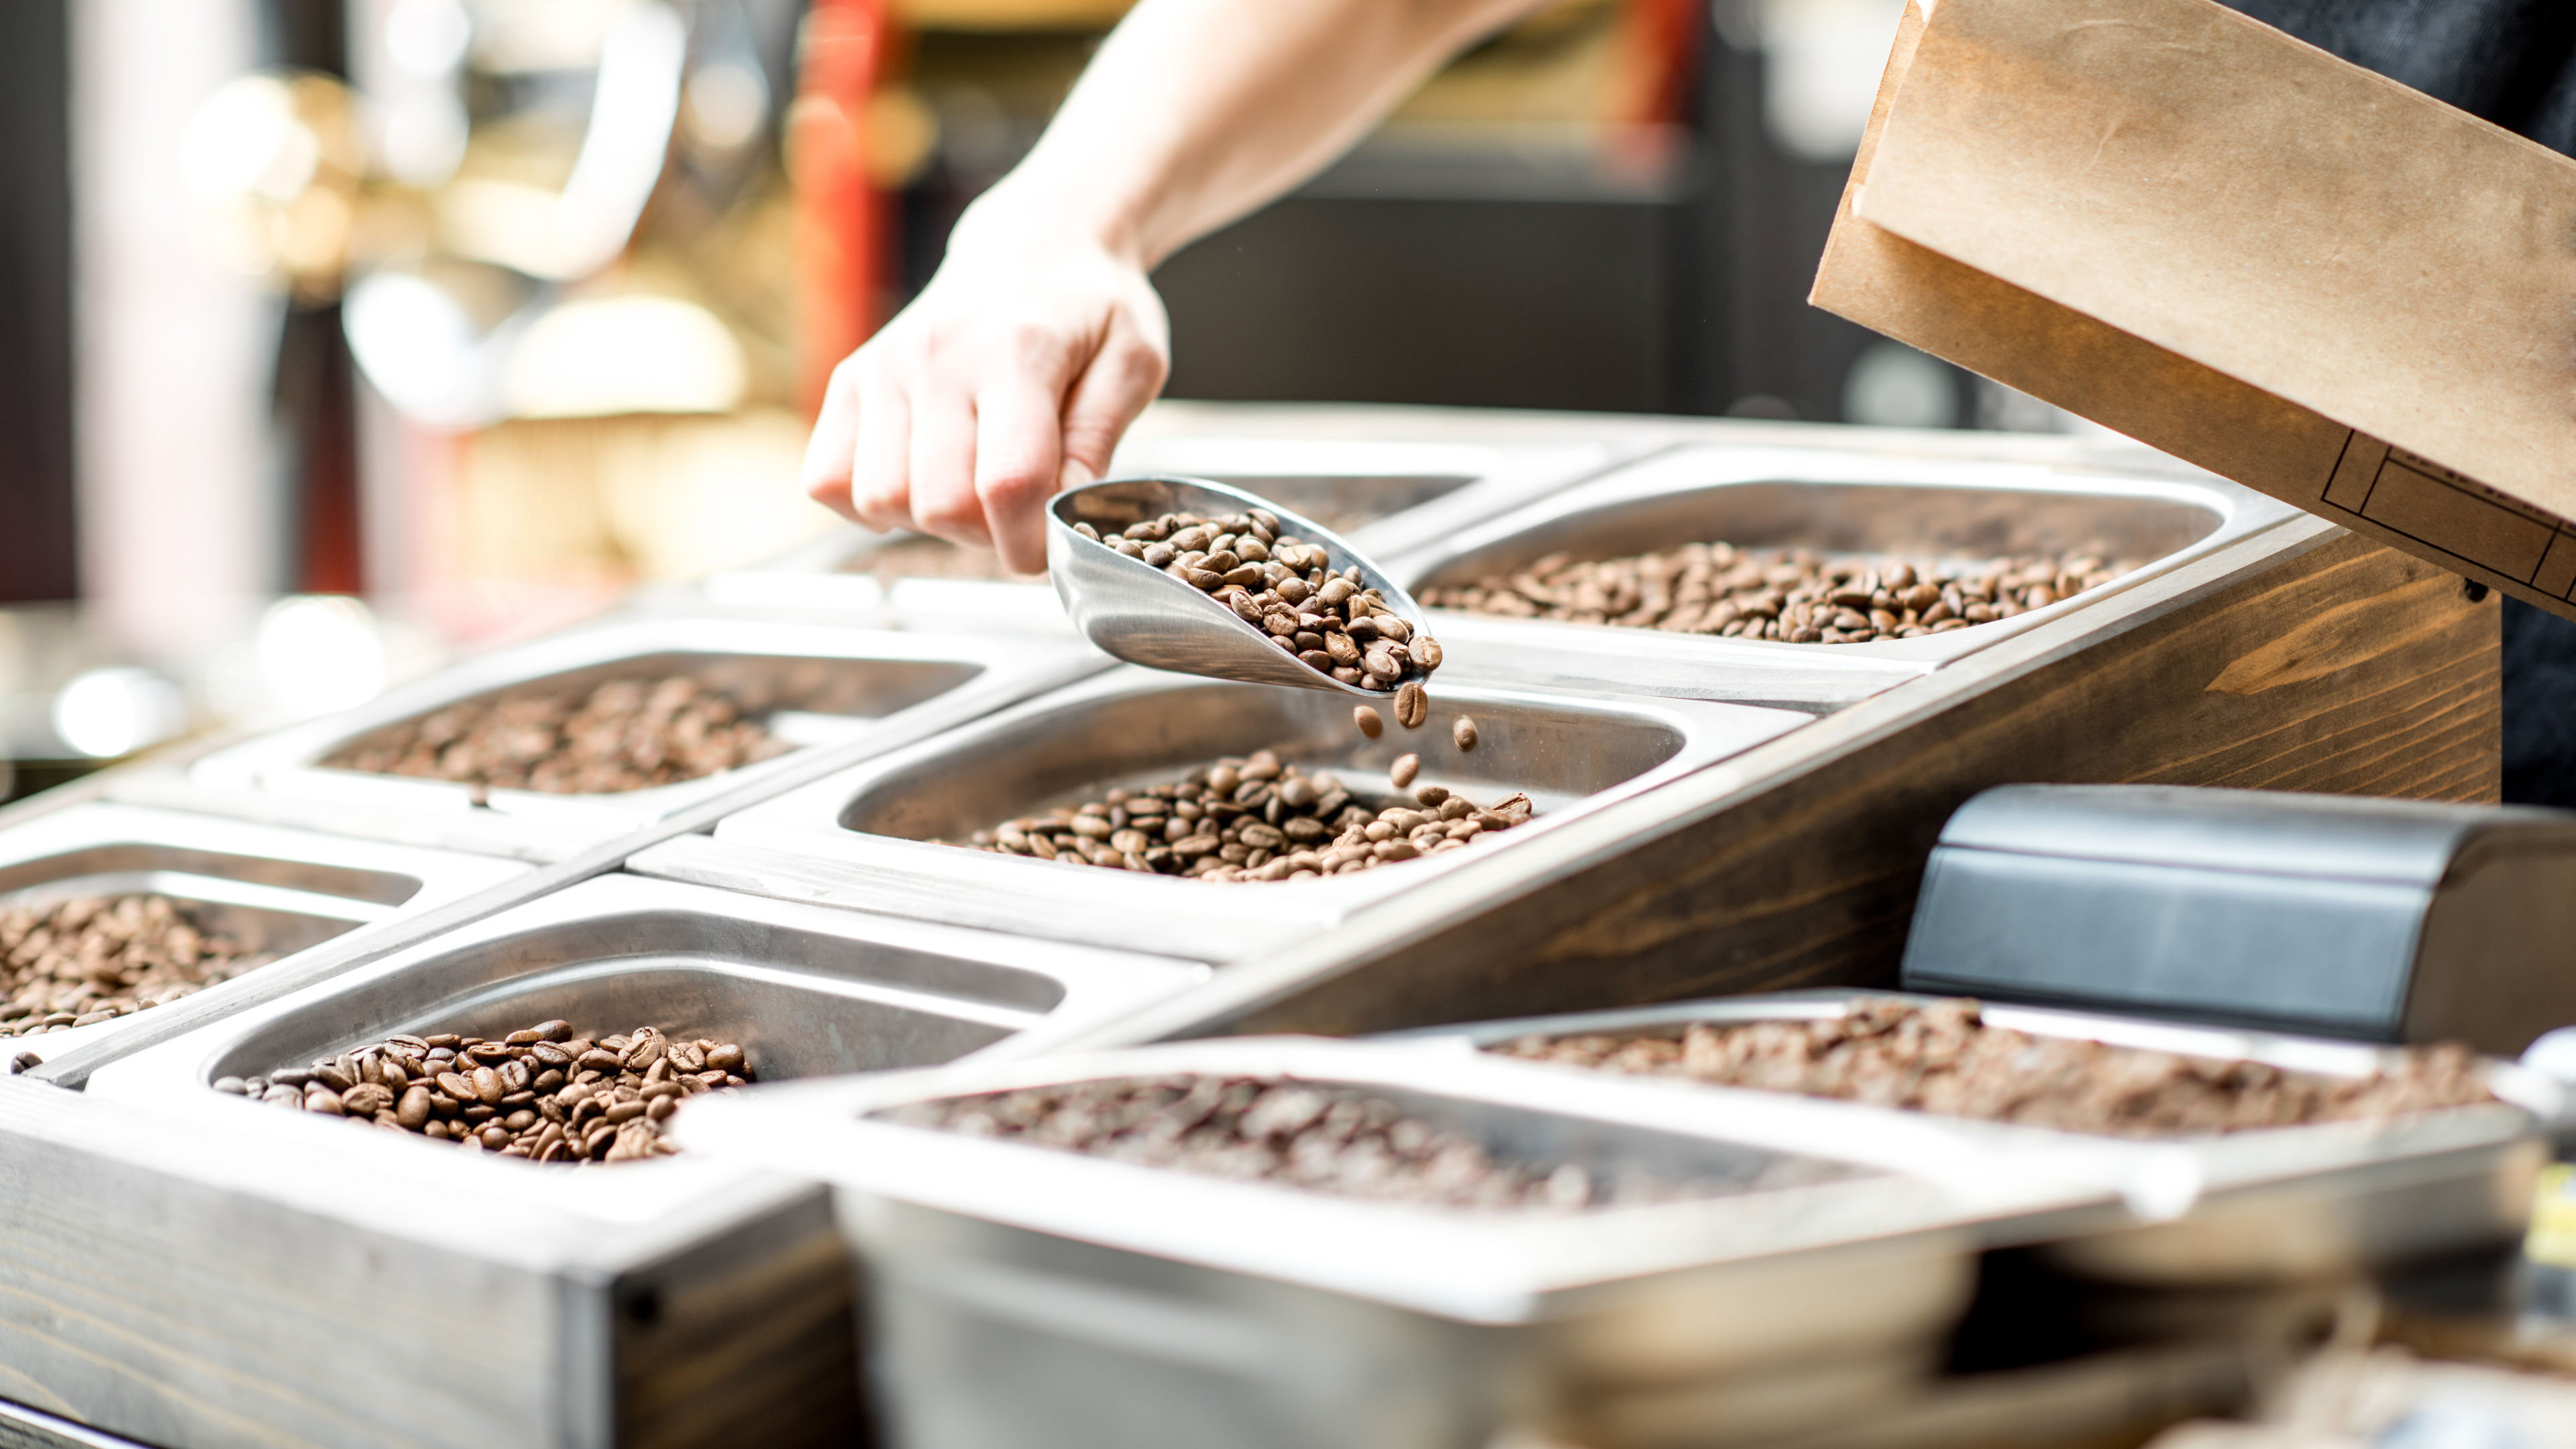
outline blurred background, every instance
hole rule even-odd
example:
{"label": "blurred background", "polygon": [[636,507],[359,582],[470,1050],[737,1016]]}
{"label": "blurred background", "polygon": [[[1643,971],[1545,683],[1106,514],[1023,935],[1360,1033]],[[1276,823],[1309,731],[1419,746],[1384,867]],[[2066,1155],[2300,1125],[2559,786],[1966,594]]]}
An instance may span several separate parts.
{"label": "blurred background", "polygon": [[[773,555],[835,525],[793,486],[806,418],[824,372],[929,278],[959,210],[1025,152],[1125,2],[1084,0],[10,0],[0,24],[0,510],[0,767],[17,795],[189,731],[255,727],[354,703],[449,656],[593,613],[629,587]],[[1806,307],[1804,298],[1902,0],[1559,0],[1451,65],[1358,150],[1293,196],[1174,257],[1158,275],[1175,327],[1174,396],[1675,412],[1914,426],[2054,428],[2060,415]]]}

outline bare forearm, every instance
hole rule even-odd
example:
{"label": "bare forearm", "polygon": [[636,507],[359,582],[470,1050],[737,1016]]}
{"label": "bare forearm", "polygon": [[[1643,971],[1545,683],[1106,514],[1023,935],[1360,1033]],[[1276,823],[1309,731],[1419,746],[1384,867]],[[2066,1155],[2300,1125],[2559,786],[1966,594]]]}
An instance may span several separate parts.
{"label": "bare forearm", "polygon": [[1149,269],[1184,244],[1256,208],[1311,175],[1350,145],[1456,50],[1535,5],[1536,0],[1143,0],[1113,33],[1033,152],[979,209],[1013,231],[1040,217],[1045,225],[1079,227],[1104,248]]}

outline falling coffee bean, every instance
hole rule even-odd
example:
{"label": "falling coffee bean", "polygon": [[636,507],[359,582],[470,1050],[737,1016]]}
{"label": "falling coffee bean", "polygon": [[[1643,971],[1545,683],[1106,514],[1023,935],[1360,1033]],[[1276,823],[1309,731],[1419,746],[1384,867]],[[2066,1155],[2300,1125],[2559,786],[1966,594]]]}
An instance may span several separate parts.
{"label": "falling coffee bean", "polygon": [[1419,728],[1427,719],[1428,704],[1427,695],[1419,682],[1406,682],[1398,691],[1394,704],[1397,722],[1406,729]]}
{"label": "falling coffee bean", "polygon": [[1419,773],[1420,761],[1418,754],[1408,753],[1397,758],[1390,766],[1389,779],[1396,789],[1403,790],[1410,787]]}
{"label": "falling coffee bean", "polygon": [[1479,731],[1472,718],[1461,716],[1454,721],[1452,733],[1456,747],[1462,752],[1472,752],[1479,744]]}
{"label": "falling coffee bean", "polygon": [[1383,719],[1375,708],[1367,705],[1354,706],[1353,716],[1356,726],[1366,738],[1375,739],[1382,735],[1384,727]]}

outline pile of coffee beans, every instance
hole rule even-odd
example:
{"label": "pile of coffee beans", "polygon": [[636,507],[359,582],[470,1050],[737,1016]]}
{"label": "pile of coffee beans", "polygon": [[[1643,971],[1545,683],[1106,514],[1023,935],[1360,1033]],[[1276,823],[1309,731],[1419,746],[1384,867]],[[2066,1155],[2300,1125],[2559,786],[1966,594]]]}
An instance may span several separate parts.
{"label": "pile of coffee beans", "polygon": [[2077,1132],[2146,1137],[2210,1134],[2329,1121],[2370,1120],[2492,1101],[2472,1050],[2454,1043],[2410,1050],[2398,1068],[2355,1079],[2299,1072],[2250,1061],[2197,1057],[1986,1027],[1976,1000],[1953,999],[1927,1004],[1875,998],[1854,1003],[1841,1019],[1691,1025],[1679,1039],[1641,1035],[1531,1036],[1493,1049],[1520,1058],[1815,1096]]}
{"label": "pile of coffee beans", "polygon": [[367,736],[324,760],[328,767],[460,782],[484,789],[505,788],[569,794],[617,793],[705,777],[785,753],[790,747],[741,714],[732,699],[687,676],[613,679],[590,689],[522,689],[488,701],[465,701]]}
{"label": "pile of coffee beans", "polygon": [[1215,598],[1306,665],[1347,685],[1393,694],[1398,724],[1417,728],[1428,714],[1423,682],[1443,662],[1440,646],[1392,611],[1380,590],[1365,586],[1356,564],[1334,573],[1327,549],[1281,533],[1281,520],[1266,510],[1219,516],[1169,513],[1105,537],[1088,522],[1074,525],[1084,536],[1166,572]]}
{"label": "pile of coffee beans", "polygon": [[1522,825],[1533,813],[1528,796],[1518,793],[1484,809],[1438,785],[1423,785],[1412,791],[1413,804],[1374,808],[1359,801],[1329,773],[1307,774],[1265,749],[1195,770],[1179,781],[1136,791],[1112,788],[1098,799],[1021,818],[972,834],[968,848],[1075,864],[1220,881],[1271,881],[1345,874],[1463,848],[1481,835]]}
{"label": "pile of coffee beans", "polygon": [[1709,1195],[1712,1184],[1676,1185],[1631,1172],[1604,1179],[1578,1165],[1498,1158],[1473,1137],[1412,1114],[1396,1103],[1351,1087],[1289,1079],[1185,1074],[1082,1082],[910,1104],[882,1114],[889,1121],[1095,1155],[1124,1162],[1370,1199],[1459,1209],[1573,1211]]}
{"label": "pile of coffee beans", "polygon": [[496,1040],[450,1034],[397,1036],[302,1067],[250,1078],[224,1077],[212,1084],[218,1090],[285,1107],[363,1122],[502,1155],[546,1162],[621,1162],[677,1152],[661,1135],[663,1124],[688,1096],[744,1085],[751,1075],[742,1046],[706,1039],[676,1040],[651,1027],[595,1039],[577,1036],[569,1022],[554,1019]]}
{"label": "pile of coffee beans", "polygon": [[186,906],[160,894],[134,894],[110,897],[82,897],[47,906],[24,906],[0,912],[0,1038],[32,1035],[92,1024],[175,1000],[268,963],[274,957],[248,951],[238,943],[197,923]]}
{"label": "pile of coffee beans", "polygon": [[1497,616],[1534,618],[1798,643],[1855,643],[1946,632],[2039,609],[2112,580],[2134,566],[2093,556],[2022,555],[1970,563],[1826,555],[1807,550],[1747,550],[1721,542],[1691,544],[1636,556],[1594,560],[1553,553],[1514,573],[1421,590],[1422,604]]}

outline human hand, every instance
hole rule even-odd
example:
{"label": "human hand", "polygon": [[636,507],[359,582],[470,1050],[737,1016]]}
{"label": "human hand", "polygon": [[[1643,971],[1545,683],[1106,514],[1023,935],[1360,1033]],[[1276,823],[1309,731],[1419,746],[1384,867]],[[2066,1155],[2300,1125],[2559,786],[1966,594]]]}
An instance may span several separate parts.
{"label": "human hand", "polygon": [[935,278],[905,310],[835,370],[806,455],[802,478],[810,496],[876,531],[908,529],[998,551],[1005,567],[1025,574],[1045,569],[1043,506],[1056,491],[1100,478],[1125,430],[1159,391],[1169,371],[1168,323],[1142,263],[1049,218],[1045,208],[1020,209],[994,192],[962,218]]}

